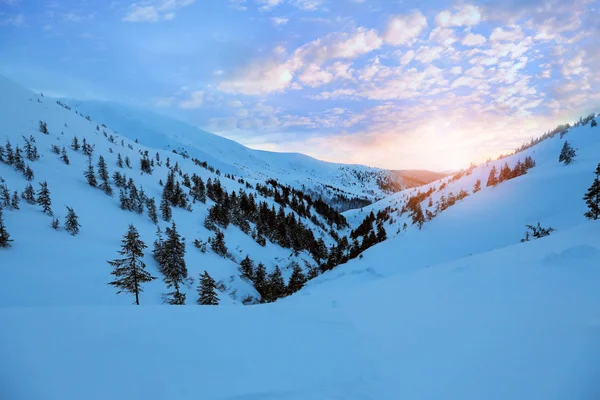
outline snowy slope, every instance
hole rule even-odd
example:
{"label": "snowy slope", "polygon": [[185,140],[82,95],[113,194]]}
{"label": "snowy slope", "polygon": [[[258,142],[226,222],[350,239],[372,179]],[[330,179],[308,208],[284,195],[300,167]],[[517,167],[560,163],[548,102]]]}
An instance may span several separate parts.
{"label": "snowy slope", "polygon": [[[524,236],[527,224],[536,225],[539,221],[543,227],[551,227],[560,231],[583,223],[586,206],[582,198],[593,179],[593,172],[600,161],[600,129],[588,125],[570,129],[563,139],[558,135],[524,151],[503,159],[490,162],[474,169],[471,174],[451,182],[449,177],[418,188],[402,191],[361,209],[347,211],[344,214],[351,226],[356,227],[372,210],[375,214],[389,206],[392,210],[393,223],[386,222],[385,227],[390,239],[366,251],[361,259],[354,259],[317,279],[330,279],[334,276],[368,272],[374,276],[386,276],[412,269],[416,269],[518,243]],[[456,194],[462,189],[470,194],[424,224],[421,231],[414,225],[408,212],[400,215],[401,209],[408,199],[418,191],[425,192],[431,187],[437,188],[431,196],[433,206],[428,208],[429,198],[420,202],[424,212],[428,209],[434,211],[436,204],[443,195],[447,197],[451,192]],[[494,187],[486,187],[487,178],[492,167],[499,169],[506,163],[511,167],[531,155],[537,164],[524,175],[503,182]],[[573,163],[567,166],[557,161],[565,140],[577,148],[577,155]],[[477,179],[481,180],[481,191],[473,194],[473,187]],[[389,254],[396,254],[394,260],[390,260]],[[407,231],[402,229],[405,222],[408,226]],[[447,187],[439,190],[444,181]]]}
{"label": "snowy slope", "polygon": [[340,164],[321,161],[303,154],[293,153],[279,153],[250,149],[236,142],[202,130],[183,122],[143,110],[108,102],[69,100],[62,100],[84,115],[90,115],[94,120],[108,125],[124,136],[133,140],[138,139],[140,143],[153,148],[167,148],[187,151],[190,155],[207,161],[222,171],[263,181],[268,178],[275,179],[284,184],[299,188],[306,188],[322,193],[324,197],[330,197],[339,190],[346,195],[372,200],[381,198],[395,190],[383,187],[378,181],[387,182],[398,188],[402,188],[402,178],[387,170],[359,165]]}
{"label": "snowy slope", "polygon": [[[140,152],[149,149],[124,138],[124,147],[119,137],[113,145],[101,132],[107,129],[108,135],[115,134],[108,128],[96,129],[96,123],[58,105],[55,100],[38,96],[11,82],[0,78],[0,144],[10,140],[13,148],[24,143],[22,136],[34,135],[41,159],[30,164],[35,174],[32,184],[37,192],[39,182],[47,181],[51,193],[52,207],[62,226],[67,206],[73,207],[80,218],[81,233],[73,237],[63,230],[55,231],[50,227],[51,218],[43,214],[40,207],[21,201],[20,210],[4,210],[4,219],[13,240],[12,248],[2,251],[1,281],[28,281],[29,291],[16,286],[7,287],[0,294],[0,305],[51,305],[132,304],[129,296],[116,296],[114,288],[106,284],[110,279],[110,268],[106,261],[115,259],[129,224],[133,224],[141,234],[141,238],[148,246],[145,259],[151,274],[160,277],[151,252],[157,228],[145,214],[120,210],[118,189],[113,197],[106,196],[101,190],[88,186],[83,174],[88,161],[85,155],[69,148],[75,134],[81,141],[85,138],[95,146],[93,164],[103,154],[110,174],[117,170],[134,179],[136,184],[142,186],[147,196],[155,198],[158,207],[162,189],[158,180],[166,181],[168,168],[156,167],[152,175],[141,174],[139,167]],[[228,248],[236,262],[223,258],[210,251],[202,253],[192,245],[194,238],[205,241],[213,234],[202,225],[213,201],[208,200],[206,204],[196,203],[191,213],[179,208],[173,208],[173,218],[187,245],[186,259],[189,274],[196,282],[200,273],[207,270],[215,280],[225,283],[228,293],[220,295],[223,302],[239,301],[246,295],[258,295],[253,287],[239,276],[238,263],[247,255],[257,263],[262,261],[269,272],[278,264],[286,279],[292,272],[286,268],[293,259],[303,266],[317,264],[306,251],[294,256],[291,250],[269,242],[262,247],[236,227],[230,225],[224,232]],[[190,160],[166,151],[159,151],[163,161],[170,157],[173,163],[178,162],[184,171],[197,173],[205,181],[218,178],[216,174],[197,166]],[[10,191],[22,192],[27,183],[22,174],[4,163],[0,163],[0,177],[4,179]],[[142,301],[147,304],[162,304],[161,295],[167,291],[161,278],[145,285]],[[220,176],[221,184],[229,191],[248,190],[242,183]],[[326,243],[334,242],[327,233],[307,219],[302,221],[313,230],[315,237],[323,237]],[[53,144],[67,149],[71,165],[66,165],[50,149]],[[131,157],[133,169],[116,168],[117,153]],[[195,286],[190,285],[183,290],[188,293],[188,303],[194,304],[196,297]],[[47,123],[49,135],[41,134],[38,127],[40,119]],[[273,198],[263,198],[253,190],[249,190],[258,199],[274,204]],[[164,232],[169,223],[160,220],[158,224]],[[252,185],[265,181],[249,181]],[[38,296],[31,296],[30,291],[35,291]],[[157,151],[149,148],[151,156]]]}
{"label": "snowy slope", "polygon": [[600,279],[600,224],[588,222],[536,241],[524,243],[356,287],[330,286],[328,292],[311,293],[311,288],[274,304],[248,307],[180,307],[157,306],[135,307],[0,308],[0,352],[3,356],[0,372],[4,396],[13,400],[120,399],[197,399],[260,400],[390,399],[533,400],[595,399],[600,393],[597,386],[600,326],[600,293],[596,284]]}

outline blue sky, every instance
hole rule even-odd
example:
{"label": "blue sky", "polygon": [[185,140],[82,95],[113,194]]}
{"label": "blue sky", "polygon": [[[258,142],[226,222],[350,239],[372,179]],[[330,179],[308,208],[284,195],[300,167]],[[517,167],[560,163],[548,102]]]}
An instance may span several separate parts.
{"label": "blue sky", "polygon": [[497,0],[465,2],[396,0],[167,0],[105,1],[0,0],[0,73],[32,89],[49,95],[121,102],[169,115],[255,148],[280,151],[298,151],[326,160],[398,168],[455,169],[505,152],[559,124],[599,110],[600,53],[594,44],[600,43],[600,17],[598,1],[578,0]]}

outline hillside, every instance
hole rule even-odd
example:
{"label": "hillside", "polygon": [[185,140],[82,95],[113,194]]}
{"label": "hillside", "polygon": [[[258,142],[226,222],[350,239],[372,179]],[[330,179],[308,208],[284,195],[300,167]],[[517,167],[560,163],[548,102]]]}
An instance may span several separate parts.
{"label": "hillside", "polygon": [[345,209],[352,208],[352,203],[346,204],[340,196],[371,202],[403,188],[403,182],[401,177],[387,170],[359,165],[340,164],[321,161],[305,155],[296,153],[278,153],[251,149],[229,139],[204,131],[186,123],[147,111],[119,104],[105,102],[64,99],[60,100],[82,114],[91,116],[94,121],[105,123],[123,136],[149,147],[187,152],[190,156],[202,159],[224,172],[261,181],[268,179],[275,179],[284,184],[321,196],[328,201]]}
{"label": "hillside", "polygon": [[418,187],[443,178],[452,174],[423,170],[393,170],[392,172],[396,174],[402,181],[406,188]]}
{"label": "hillside", "polygon": [[[260,163],[273,155],[256,162],[257,172],[227,158],[228,152],[249,161],[256,153],[209,134],[188,147],[197,151],[166,148],[173,139],[156,130],[156,141],[150,140],[155,121],[148,117],[147,135],[137,143],[120,129],[58,101],[31,92],[0,78],[0,202],[3,222],[11,237],[10,248],[0,248],[0,355],[0,398],[20,400],[131,399],[289,400],[322,399],[461,399],[592,400],[600,395],[597,387],[600,314],[600,223],[583,217],[588,208],[583,200],[600,160],[600,130],[587,120],[511,155],[384,198],[376,202],[341,214],[306,191],[294,190],[292,181],[302,182],[307,159],[297,156],[303,166],[286,178],[275,171]],[[112,266],[131,223],[148,247],[144,251],[145,270],[158,279],[144,284],[139,306],[132,306],[135,297],[110,286]],[[185,307],[168,305],[174,289],[165,283],[164,254],[152,255],[158,227],[165,234],[175,226],[185,245],[187,276],[177,289],[186,296]],[[204,270],[217,281],[218,306],[198,305],[196,287]],[[28,204],[25,190],[31,182],[38,202],[42,182],[48,183],[54,216],[44,214],[42,204]],[[65,226],[66,206],[74,208],[81,225],[78,235],[70,235]],[[539,224],[554,229],[549,235],[524,241],[526,226]],[[568,166],[558,160],[566,140],[577,150]],[[105,160],[110,178],[102,182],[100,155]],[[324,179],[336,179],[335,167],[327,171],[315,174]],[[242,266],[246,255],[254,262],[249,275]],[[109,197],[100,186],[108,182],[115,193]],[[495,167],[497,179],[488,186],[486,181]],[[157,209],[157,221],[151,220],[152,198]],[[258,281],[259,262],[267,276]],[[218,246],[221,231],[227,251]],[[35,175],[27,181],[27,165]],[[184,135],[174,126],[170,135]],[[115,172],[128,177],[121,184]],[[58,217],[59,230],[50,226]],[[340,187],[353,187],[350,180]]]}

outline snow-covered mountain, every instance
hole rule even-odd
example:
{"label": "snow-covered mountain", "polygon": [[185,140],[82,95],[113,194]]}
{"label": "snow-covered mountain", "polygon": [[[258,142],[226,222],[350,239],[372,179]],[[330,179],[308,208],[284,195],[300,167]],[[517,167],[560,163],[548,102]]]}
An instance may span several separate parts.
{"label": "snow-covered mountain", "polygon": [[402,177],[387,170],[373,167],[325,162],[300,153],[280,153],[250,149],[236,142],[202,130],[189,124],[144,110],[109,102],[62,99],[61,101],[74,109],[100,123],[104,123],[115,130],[121,135],[149,147],[186,152],[191,156],[205,160],[223,172],[242,177],[260,180],[275,179],[284,184],[306,191],[311,191],[334,204],[339,204],[345,208],[340,196],[371,201],[380,199],[403,188]]}
{"label": "snow-covered mountain", "polygon": [[[373,204],[339,214],[324,203],[284,186],[292,183],[266,169],[254,175],[230,162],[225,155],[202,158],[201,153],[175,154],[159,142],[134,142],[120,129],[80,114],[4,80],[0,80],[0,147],[11,141],[13,156],[17,145],[34,174],[31,182],[37,191],[45,180],[51,192],[52,208],[62,227],[56,231],[41,206],[21,200],[18,208],[3,206],[3,219],[13,241],[10,248],[0,248],[0,355],[0,393],[9,399],[216,399],[239,400],[278,399],[540,399],[597,399],[598,345],[600,321],[600,220],[587,219],[583,196],[594,180],[600,157],[600,129],[587,121],[515,154],[425,185],[393,194]],[[189,199],[187,207],[170,206],[180,234],[185,237],[187,270],[195,283],[181,286],[188,299],[183,307],[161,304],[167,290],[151,252],[157,225],[165,232],[171,221],[152,222],[148,212],[122,210],[117,186],[113,197],[89,185],[84,175],[89,157],[70,146],[74,137],[93,146],[93,167],[103,155],[110,173],[124,173],[158,205],[172,175]],[[109,261],[115,259],[128,225],[133,223],[146,245],[146,271],[160,278],[144,285],[140,307],[131,307],[132,296],[114,292]],[[273,303],[242,306],[242,300],[270,295],[256,289],[255,280],[244,277],[239,265],[246,255],[272,273],[280,266],[284,284],[288,284],[295,269],[314,276],[302,289]],[[219,307],[196,306],[195,284],[204,269],[219,282]],[[184,185],[186,175],[219,182],[224,192],[236,191],[236,197],[208,193],[206,202],[192,200],[195,190]],[[0,162],[0,174],[10,194],[23,192],[29,183],[13,163]],[[205,253],[192,244],[216,236],[216,229],[223,232],[230,255],[221,256],[208,245]],[[74,207],[82,227],[75,237],[64,229],[65,206]],[[242,192],[267,205],[261,212],[240,213]],[[553,228],[551,235],[524,241],[526,226]],[[566,140],[577,150],[568,166],[558,160]],[[24,147],[33,135],[40,160],[27,160]],[[204,226],[208,215],[219,225],[226,209],[231,222],[226,227]],[[488,177],[495,166],[501,180],[487,186]],[[140,161],[154,164],[152,173],[142,173]],[[117,166],[119,156],[130,159],[131,168]],[[268,220],[270,206],[276,210],[271,226]],[[70,164],[60,159],[63,146]],[[327,254],[320,254],[319,238]],[[5,198],[0,182],[0,204]],[[284,185],[264,181],[275,178]]]}

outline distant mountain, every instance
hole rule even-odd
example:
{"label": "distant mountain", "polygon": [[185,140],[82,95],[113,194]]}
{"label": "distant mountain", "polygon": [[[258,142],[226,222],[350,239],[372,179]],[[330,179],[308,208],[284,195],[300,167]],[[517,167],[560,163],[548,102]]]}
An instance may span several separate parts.
{"label": "distant mountain", "polygon": [[425,170],[392,170],[393,173],[401,179],[406,188],[410,188],[424,185],[434,181],[438,180],[447,176],[452,175],[452,173],[438,172],[431,171]]}
{"label": "distant mountain", "polygon": [[105,123],[121,135],[149,147],[175,151],[205,160],[223,173],[229,173],[237,176],[262,180],[275,179],[281,183],[321,196],[329,203],[343,210],[370,203],[405,188],[401,176],[388,170],[360,165],[325,162],[300,153],[280,153],[251,149],[229,139],[208,132],[178,120],[164,116],[145,110],[110,102],[84,101],[69,99],[61,99],[61,101],[81,113],[100,123]]}

